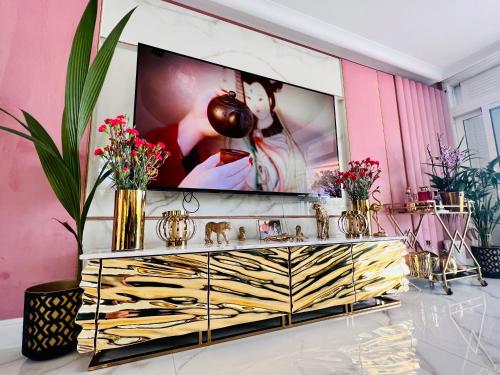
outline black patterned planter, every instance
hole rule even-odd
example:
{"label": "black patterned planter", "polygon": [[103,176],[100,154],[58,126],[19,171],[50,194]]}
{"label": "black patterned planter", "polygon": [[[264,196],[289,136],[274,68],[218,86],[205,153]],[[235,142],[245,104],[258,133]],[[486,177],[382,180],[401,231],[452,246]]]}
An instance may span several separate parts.
{"label": "black patterned planter", "polygon": [[77,336],[81,328],[74,323],[77,312],[81,304],[82,296],[82,291],[74,280],[60,281],[36,285],[25,290],[22,349],[22,355],[34,360],[45,360],[57,357],[76,350]]}
{"label": "black patterned planter", "polygon": [[478,247],[472,246],[471,248],[475,256],[481,267],[483,277],[496,278],[500,278],[500,247],[496,246],[484,248],[485,247]]}

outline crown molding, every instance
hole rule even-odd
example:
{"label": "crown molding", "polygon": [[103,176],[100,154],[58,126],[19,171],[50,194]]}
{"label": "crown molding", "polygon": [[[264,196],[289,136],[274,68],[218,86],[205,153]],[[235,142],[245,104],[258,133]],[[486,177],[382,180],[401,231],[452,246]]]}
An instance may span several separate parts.
{"label": "crown molding", "polygon": [[338,57],[347,59],[392,74],[405,76],[429,84],[440,82],[443,78],[443,69],[440,67],[401,52],[351,32],[269,0],[164,0],[202,13],[283,39],[296,44]]}
{"label": "crown molding", "polygon": [[443,79],[447,86],[454,86],[460,82],[470,78],[496,66],[500,65],[500,42],[497,42],[482,50],[454,64],[446,69]]}

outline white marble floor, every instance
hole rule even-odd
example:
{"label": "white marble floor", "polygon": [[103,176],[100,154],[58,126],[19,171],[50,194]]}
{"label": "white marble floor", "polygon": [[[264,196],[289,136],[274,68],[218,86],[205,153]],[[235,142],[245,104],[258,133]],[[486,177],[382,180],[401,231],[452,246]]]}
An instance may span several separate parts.
{"label": "white marble floor", "polygon": [[[425,282],[417,282],[422,291],[414,289],[401,296],[402,306],[394,309],[345,319],[325,321],[212,346],[96,371],[95,375],[108,374],[216,375],[235,374],[241,375],[348,374],[441,374],[445,375],[500,374],[500,280],[487,279],[490,285],[482,289],[475,280],[458,281],[453,284],[454,296],[446,296],[438,286],[432,291]],[[90,358],[75,353],[55,360],[44,362],[33,362],[22,357],[18,347],[0,349],[0,374],[47,375],[85,374]]]}

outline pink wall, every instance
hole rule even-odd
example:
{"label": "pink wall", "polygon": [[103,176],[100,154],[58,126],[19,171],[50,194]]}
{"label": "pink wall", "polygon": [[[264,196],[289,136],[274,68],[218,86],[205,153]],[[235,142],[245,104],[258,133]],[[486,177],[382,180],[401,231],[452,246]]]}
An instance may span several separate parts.
{"label": "pink wall", "polygon": [[[381,203],[402,202],[406,186],[406,178],[400,132],[395,86],[393,76],[343,59],[342,64],[345,100],[351,159],[357,160],[369,157],[380,161],[380,165],[383,172],[380,180],[381,196]],[[388,233],[394,233],[393,229],[385,215],[380,215],[382,224]]]}
{"label": "pink wall", "polygon": [[[0,305],[0,319],[18,317],[22,315],[24,289],[31,285],[44,282],[75,277],[76,249],[74,238],[58,223],[51,218],[69,219],[53,194],[40,167],[38,159],[31,143],[4,132],[0,132],[0,290],[2,301]],[[0,106],[20,116],[19,108],[26,110],[36,117],[47,129],[50,134],[59,140],[60,124],[64,101],[66,66],[73,35],[87,0],[62,1],[58,0],[3,0],[0,13],[0,24],[2,28],[0,35]],[[12,127],[17,126],[0,113],[0,123]]]}
{"label": "pink wall", "polygon": [[[384,203],[403,203],[406,188],[410,187],[415,193],[419,186],[429,186],[429,178],[424,173],[428,170],[423,164],[428,159],[425,152],[427,144],[431,144],[435,153],[437,153],[437,134],[441,133],[451,140],[451,128],[445,94],[441,90],[401,77],[396,77],[343,59],[342,64],[351,159],[359,159],[368,156],[380,160],[383,173],[380,183]],[[434,220],[425,218],[419,238],[422,245],[429,239],[436,248],[442,238],[442,232]],[[397,215],[398,222],[404,231],[414,226],[409,215]],[[387,222],[383,221],[386,229],[393,229]]]}

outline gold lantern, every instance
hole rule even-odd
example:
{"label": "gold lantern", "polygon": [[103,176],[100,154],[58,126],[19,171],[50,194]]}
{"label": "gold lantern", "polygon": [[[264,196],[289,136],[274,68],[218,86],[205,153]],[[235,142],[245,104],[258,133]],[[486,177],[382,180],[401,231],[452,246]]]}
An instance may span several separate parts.
{"label": "gold lantern", "polygon": [[156,227],[157,235],[166,242],[166,247],[172,247],[176,246],[185,247],[187,243],[194,235],[196,231],[196,226],[193,220],[189,216],[187,212],[183,210],[172,210],[170,211],[163,212],[162,218],[158,223]]}
{"label": "gold lantern", "polygon": [[353,238],[360,237],[366,233],[367,229],[367,220],[361,211],[355,210],[353,211],[343,211],[341,216],[338,222],[340,230],[345,234],[347,238]]}

